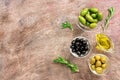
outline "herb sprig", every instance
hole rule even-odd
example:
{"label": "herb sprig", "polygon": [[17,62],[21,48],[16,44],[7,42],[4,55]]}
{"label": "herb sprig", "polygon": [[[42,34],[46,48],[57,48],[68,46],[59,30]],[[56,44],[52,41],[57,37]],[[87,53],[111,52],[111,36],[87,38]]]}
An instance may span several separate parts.
{"label": "herb sprig", "polygon": [[70,68],[71,71],[74,72],[79,72],[78,66],[75,64],[70,63],[70,62],[62,57],[58,57],[57,59],[53,60],[53,62],[63,64]]}
{"label": "herb sprig", "polygon": [[105,20],[104,26],[104,30],[108,28],[108,25],[110,20],[113,16],[115,12],[115,9],[112,7],[108,9],[109,12],[107,18]]}
{"label": "herb sprig", "polygon": [[69,21],[64,22],[66,23],[62,23],[62,27],[63,29],[68,28],[73,31],[73,27]]}

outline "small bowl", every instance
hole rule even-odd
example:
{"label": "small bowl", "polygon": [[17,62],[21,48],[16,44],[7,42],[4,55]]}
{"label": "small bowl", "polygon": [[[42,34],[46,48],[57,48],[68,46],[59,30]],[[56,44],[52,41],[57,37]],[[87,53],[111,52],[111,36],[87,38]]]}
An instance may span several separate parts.
{"label": "small bowl", "polygon": [[[88,65],[90,70],[93,74],[101,76],[101,75],[105,75],[109,70],[110,64],[109,58],[105,55],[101,54],[95,54],[91,56],[88,60]],[[95,57],[96,55],[105,56],[107,59],[107,63],[106,61],[107,67],[105,70],[104,69],[102,74],[98,74],[96,71],[91,69],[91,65],[90,62],[91,58]]]}
{"label": "small bowl", "polygon": [[[82,58],[86,56],[87,56],[91,49],[90,43],[89,42],[87,38],[80,36],[76,37],[71,41],[78,39],[76,38],[87,40],[88,50],[88,52],[87,50],[85,54],[80,56],[78,55],[76,54],[78,53],[72,52],[72,50],[70,47],[70,53],[75,57],[80,58],[81,57]],[[72,41],[71,44],[72,46]]]}

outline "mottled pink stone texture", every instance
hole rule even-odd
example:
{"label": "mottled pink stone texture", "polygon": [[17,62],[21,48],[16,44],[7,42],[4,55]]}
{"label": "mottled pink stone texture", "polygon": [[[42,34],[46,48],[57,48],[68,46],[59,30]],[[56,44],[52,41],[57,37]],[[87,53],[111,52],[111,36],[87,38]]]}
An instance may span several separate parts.
{"label": "mottled pink stone texture", "polygon": [[[0,80],[120,80],[120,0],[0,0]],[[78,22],[78,16],[80,11],[86,7],[97,7],[104,14],[104,18],[103,21],[99,22],[99,23],[96,29],[88,32],[85,32],[79,29],[76,25]],[[114,53],[112,54],[100,52],[101,51],[96,50],[95,45],[96,45],[95,36],[96,33],[101,33],[102,31],[101,25],[104,25],[104,21],[107,16],[108,12],[107,9],[113,6],[115,9],[115,14],[113,18],[111,20],[108,28],[105,33],[107,35],[113,40],[115,46]],[[109,57],[111,65],[109,71],[106,75],[102,76],[97,76],[90,72],[87,63],[88,58],[93,54],[98,54],[98,53],[107,55]],[[92,51],[89,54],[89,55],[84,58],[76,58],[71,55],[69,49],[72,39],[77,36],[83,36],[88,38],[90,42],[92,47]],[[77,64],[81,72],[77,73],[71,73],[71,71],[66,67],[62,65],[53,63],[53,59],[57,58],[58,56],[62,56],[69,60],[73,63]],[[61,23],[65,21],[69,20],[74,27],[74,31],[72,31],[68,29],[61,29]]]}

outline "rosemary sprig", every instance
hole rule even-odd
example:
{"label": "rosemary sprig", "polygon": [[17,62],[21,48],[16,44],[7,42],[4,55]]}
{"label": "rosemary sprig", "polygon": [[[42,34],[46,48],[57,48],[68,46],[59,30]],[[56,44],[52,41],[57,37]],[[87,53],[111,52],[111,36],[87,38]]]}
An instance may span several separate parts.
{"label": "rosemary sprig", "polygon": [[63,64],[70,68],[72,72],[79,72],[78,66],[75,64],[70,63],[70,62],[62,57],[58,57],[57,59],[53,60],[53,62]]}
{"label": "rosemary sprig", "polygon": [[108,25],[110,20],[113,16],[115,12],[115,9],[112,7],[108,9],[109,12],[107,18],[105,20],[104,26],[104,30],[108,28]]}

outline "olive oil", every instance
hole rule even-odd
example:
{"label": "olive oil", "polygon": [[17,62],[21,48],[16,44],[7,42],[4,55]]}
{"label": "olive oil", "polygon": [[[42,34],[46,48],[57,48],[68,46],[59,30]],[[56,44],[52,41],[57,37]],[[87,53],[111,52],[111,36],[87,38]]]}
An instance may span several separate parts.
{"label": "olive oil", "polygon": [[109,49],[113,47],[111,39],[107,36],[101,33],[102,34],[97,34],[96,36],[97,44],[96,48],[100,50],[108,51]]}

